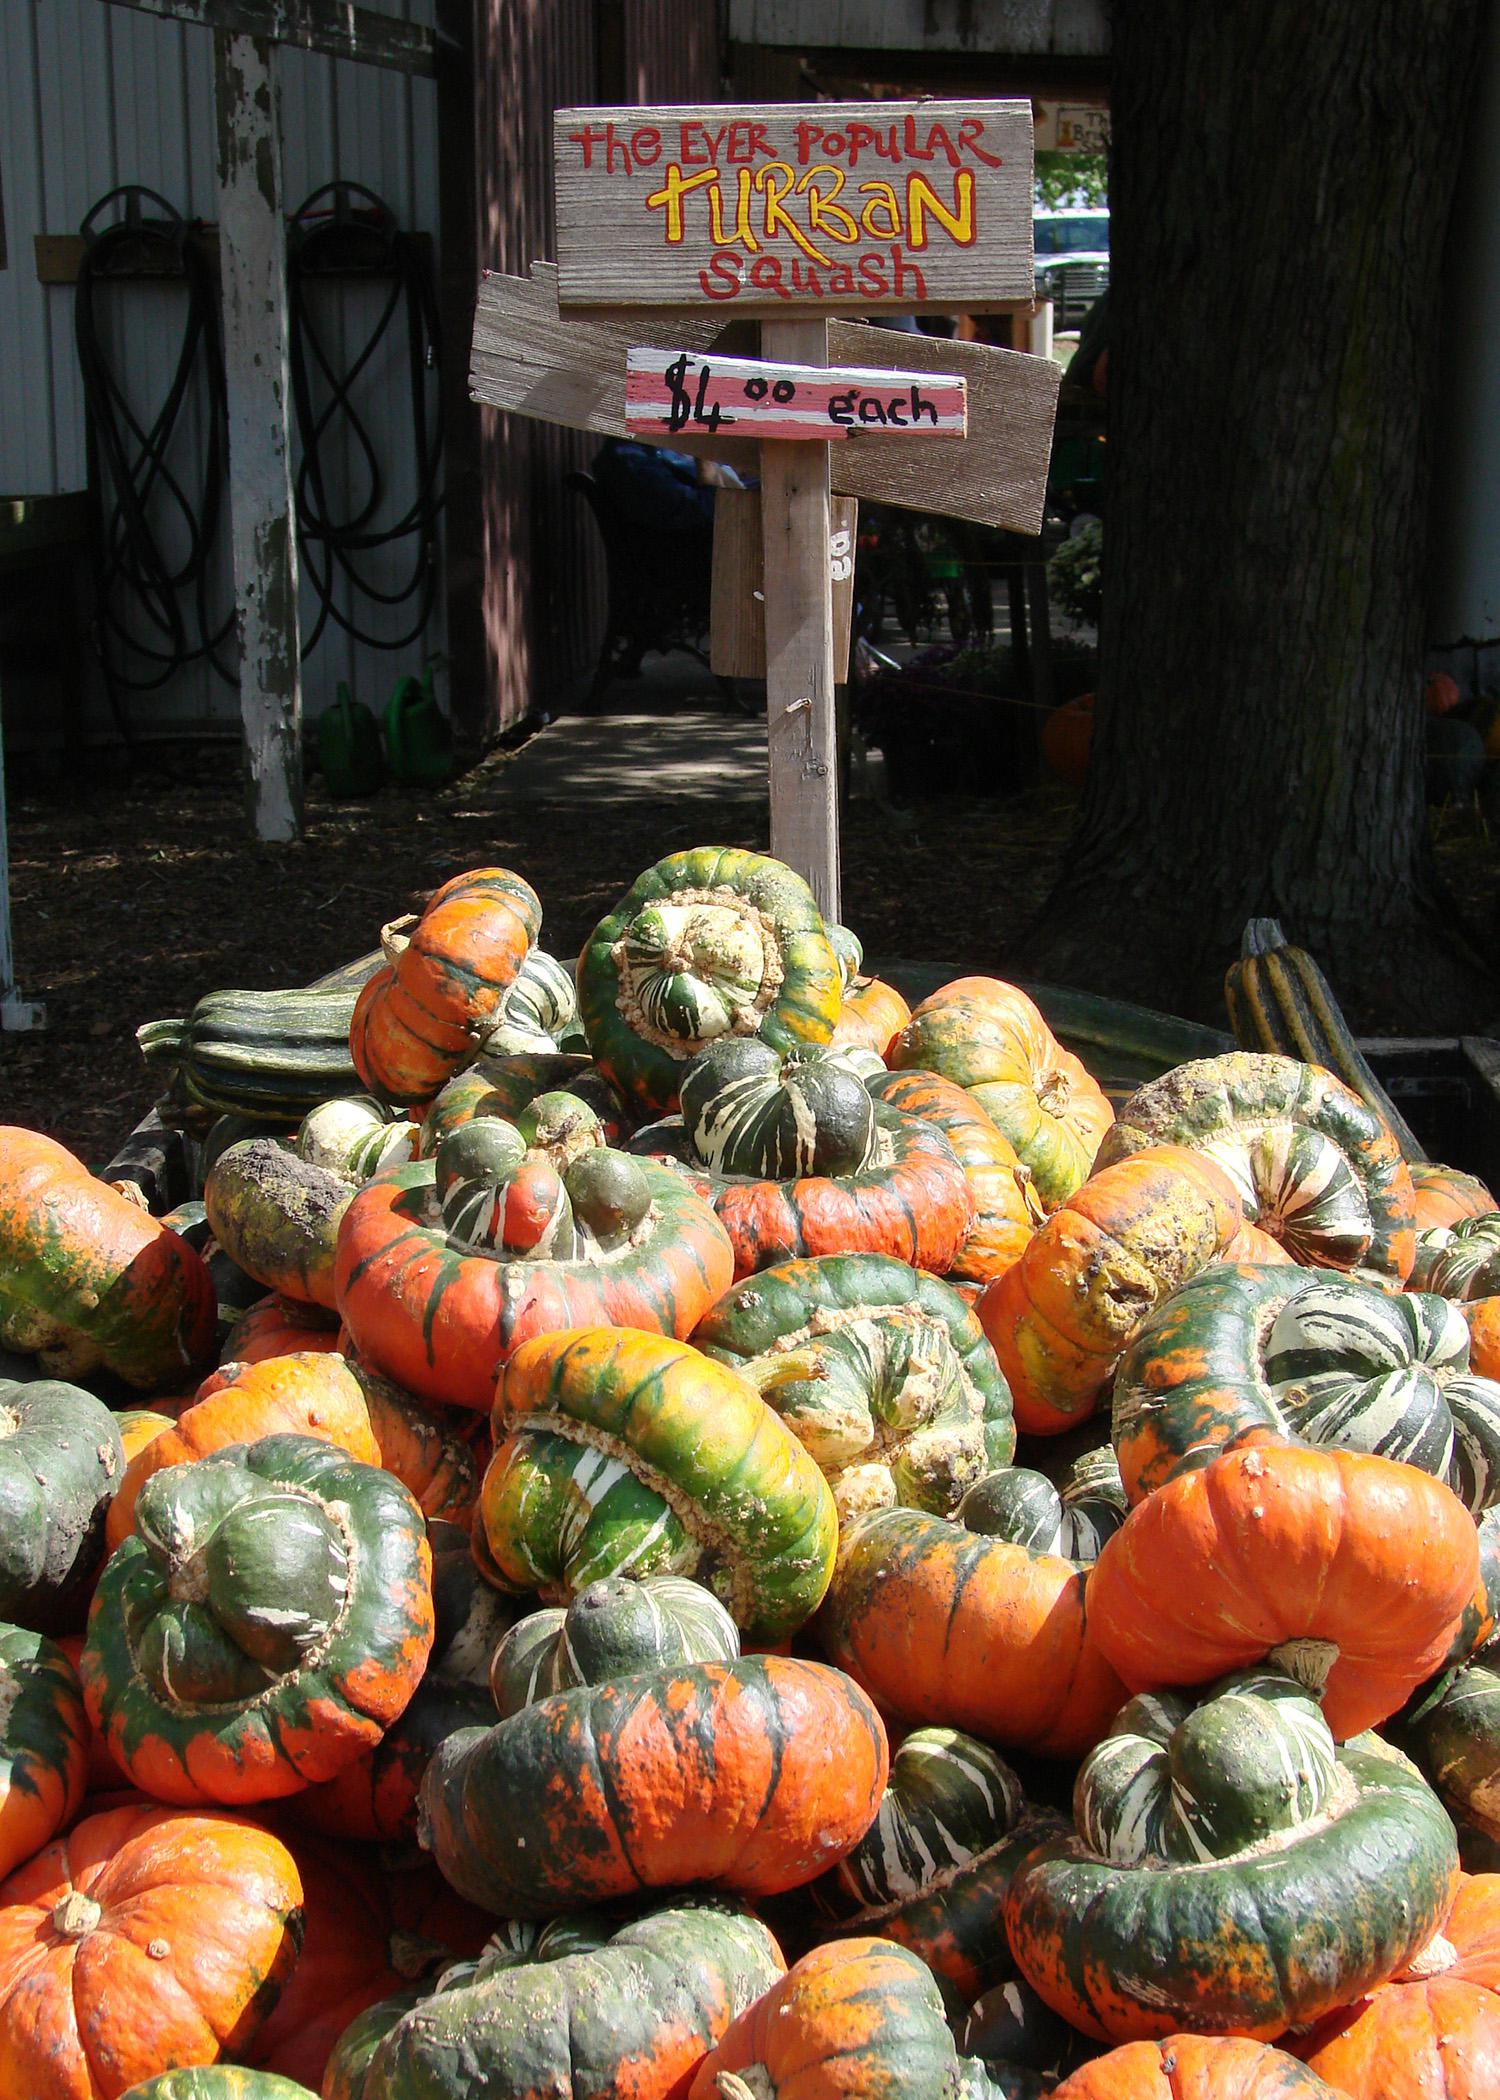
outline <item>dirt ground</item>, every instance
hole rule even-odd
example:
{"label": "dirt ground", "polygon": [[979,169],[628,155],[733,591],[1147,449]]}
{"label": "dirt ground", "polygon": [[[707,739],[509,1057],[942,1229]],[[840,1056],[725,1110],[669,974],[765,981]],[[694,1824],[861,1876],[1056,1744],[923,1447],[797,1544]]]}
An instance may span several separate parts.
{"label": "dirt ground", "polygon": [[[301,984],[375,946],[382,923],[416,908],[436,883],[468,867],[500,863],[522,872],[544,899],[543,946],[567,958],[638,873],[667,851],[706,842],[701,813],[692,807],[616,809],[585,841],[546,812],[495,804],[496,777],[510,759],[497,753],[441,793],[420,795],[389,788],[368,802],[334,804],[312,783],[306,839],[292,846],[262,846],[248,836],[232,746],[159,750],[117,777],[73,784],[66,794],[13,798],[9,817],[16,978],[26,998],[45,1001],[48,1025],[41,1034],[0,1034],[0,1119],[45,1130],[94,1165],[102,1165],[154,1098],[132,1034],[141,1021],[182,1013],[210,989]],[[873,954],[902,955],[982,970],[1000,965],[1006,939],[1044,899],[1071,825],[1071,795],[1050,782],[1004,802],[947,798],[896,811],[856,798],[844,822],[845,916]],[[1444,813],[1434,826],[1444,869],[1477,927],[1492,928],[1500,915],[1500,871],[1475,814]],[[726,804],[721,842],[766,848],[764,808]]]}

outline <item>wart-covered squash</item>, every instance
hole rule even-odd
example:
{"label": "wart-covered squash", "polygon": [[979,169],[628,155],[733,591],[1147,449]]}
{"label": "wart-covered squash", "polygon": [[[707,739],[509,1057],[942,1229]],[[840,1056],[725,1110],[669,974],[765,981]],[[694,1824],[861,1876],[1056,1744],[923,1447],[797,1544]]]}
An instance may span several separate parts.
{"label": "wart-covered squash", "polygon": [[103,1368],[146,1392],[192,1373],[212,1361],[217,1314],[214,1286],[202,1257],[146,1210],[94,1177],[64,1147],[28,1128],[0,1127],[0,1346],[38,1355],[44,1371],[69,1379]]}
{"label": "wart-covered squash", "polygon": [[828,1584],[838,1535],[832,1492],[810,1456],[746,1380],[686,1345],[627,1329],[599,1327],[537,1337],[514,1352],[501,1375],[493,1424],[498,1446],[481,1486],[480,1515],[493,1580],[561,1602],[607,1574],[685,1574],[706,1583],[745,1631],[770,1642],[793,1632],[814,1611]]}
{"label": "wart-covered squash", "polygon": [[578,968],[579,1011],[597,1066],[642,1114],[663,1114],[675,1109],[683,1066],[701,1048],[724,1037],[759,1037],[779,1053],[828,1044],[838,1019],[844,974],[809,886],[777,859],[736,849],[705,847],[669,855],[643,874],[585,942]]}
{"label": "wart-covered squash", "polygon": [[589,1913],[538,1926],[521,1920],[502,1927],[475,1962],[459,1964],[444,1975],[435,1991],[395,2021],[368,2061],[360,2100],[535,2100],[539,2094],[597,2095],[602,2100],[677,2100],[693,2070],[734,2019],[774,1984],[785,1969],[774,1940],[758,1921],[724,1904],[682,1900],[623,1925]]}
{"label": "wart-covered squash", "polygon": [[1060,1046],[1033,1001],[1017,987],[985,976],[957,979],[922,1001],[890,1046],[887,1061],[894,1070],[919,1069],[936,1073],[968,1089],[1012,1145],[1031,1175],[1046,1210],[1056,1210],[1089,1175],[1114,1114],[1108,1099],[1077,1058]]}
{"label": "wart-covered squash", "polygon": [[897,1509],[860,1519],[846,1531],[832,1585],[814,1628],[825,1654],[865,1687],[883,1710],[904,1721],[955,1726],[1002,1745],[1057,1756],[1079,1755],[1099,1738],[1127,1694],[1095,1640],[1084,1571],[1061,1559],[966,1531],[962,1526],[913,1510]]}
{"label": "wart-covered squash", "polygon": [[1008,1463],[1016,1443],[1008,1391],[976,1316],[945,1283],[888,1256],[853,1253],[782,1263],[737,1283],[699,1323],[693,1345],[748,1377],[828,1476],[841,1520],[870,1509],[905,1504],[948,1516],[965,1490],[987,1467]]}
{"label": "wart-covered squash", "polygon": [[1500,1494],[1500,1387],[1470,1374],[1470,1333],[1458,1308],[1428,1293],[1390,1292],[1350,1277],[1298,1268],[1224,1264],[1192,1277],[1145,1320],[1121,1361],[1113,1386],[1113,1435],[1127,1492],[1133,1503],[1178,1474],[1201,1466],[1248,1430],[1263,1430],[1285,1441],[1371,1452],[1416,1466],[1447,1482],[1475,1516]]}
{"label": "wart-covered squash", "polygon": [[1415,1198],[1410,1174],[1393,1133],[1375,1110],[1330,1072],[1287,1056],[1239,1052],[1185,1063],[1139,1089],[1128,1099],[1100,1147],[1098,1165],[1107,1166],[1147,1147],[1171,1144],[1206,1153],[1231,1177],[1248,1220],[1279,1239],[1300,1264],[1367,1273],[1375,1279],[1403,1283],[1415,1257]]}
{"label": "wart-covered squash", "polygon": [[1282,1671],[1231,1674],[1197,1699],[1171,1692],[1133,1698],[1079,1769],[1074,1791],[1076,1834],[1045,1843],[1018,1867],[1006,1903],[1006,1929],[1021,1972],[1045,2001],[1086,2033],[1115,2041],[1167,2035],[1179,2028],[1271,2040],[1388,1978],[1425,1943],[1448,1910],[1457,1864],[1455,1834],[1440,1803],[1406,1759],[1371,1735],[1338,1750],[1313,1696]]}
{"label": "wart-covered squash", "polygon": [[658,1889],[699,1886],[718,1892],[765,1897],[810,1881],[856,1844],[874,1818],[888,1775],[885,1729],[866,1696],[843,1674],[818,1663],[769,1655],[642,1673],[558,1693],[524,1706],[490,1730],[465,1730],[441,1746],[422,1783],[422,1838],[447,1877],[468,1899],[508,1917],[536,1917]]}
{"label": "wart-covered squash", "polygon": [[1101,1650],[1132,1691],[1205,1683],[1270,1656],[1322,1690],[1324,1715],[1340,1741],[1386,1720],[1446,1659],[1479,1585],[1480,1555],[1475,1522],[1449,1488],[1414,1467],[1367,1453],[1284,1444],[1253,1431],[1205,1466],[1170,1479],[1133,1509],[1123,1528],[1106,1543],[1089,1577],[1090,1624]]}
{"label": "wart-covered squash", "polygon": [[111,2100],[173,2066],[210,2064],[245,2051],[275,2002],[301,1946],[303,1893],[294,1860],[280,1839],[236,1816],[180,1814],[143,1804],[88,1816],[0,1884],[0,2092],[29,2100]]}
{"label": "wart-covered squash", "polygon": [[1182,1147],[1163,1144],[1096,1171],[1050,1217],[1010,1268],[986,1288],[976,1308],[1010,1386],[1018,1429],[1036,1435],[1057,1435],[1094,1414],[1124,1348],[1152,1309],[1194,1273],[1221,1258],[1241,1224],[1241,1206],[1228,1178],[1214,1162]]}
{"label": "wart-covered squash", "polygon": [[[491,1407],[498,1368],[527,1337],[583,1325],[610,1324],[684,1338],[733,1279],[733,1251],[711,1208],[669,1167],[610,1153],[623,1196],[610,1184],[582,1200],[597,1203],[601,1231],[585,1235],[576,1255],[554,1258],[492,1245],[472,1244],[455,1233],[444,1213],[435,1158],[378,1174],[355,1194],[339,1230],[336,1278],[339,1309],[361,1355],[410,1391],[435,1401],[483,1411]],[[579,1159],[566,1177],[601,1172]]]}
{"label": "wart-covered squash", "polygon": [[147,1794],[178,1804],[245,1803],[276,1798],[330,1777],[377,1739],[411,1699],[426,1663],[434,1635],[430,1552],[421,1511],[395,1477],[312,1438],[285,1435],[219,1451],[152,1475],[137,1496],[134,1531],[110,1557],[96,1591],[81,1668],[90,1719],[123,1769]]}

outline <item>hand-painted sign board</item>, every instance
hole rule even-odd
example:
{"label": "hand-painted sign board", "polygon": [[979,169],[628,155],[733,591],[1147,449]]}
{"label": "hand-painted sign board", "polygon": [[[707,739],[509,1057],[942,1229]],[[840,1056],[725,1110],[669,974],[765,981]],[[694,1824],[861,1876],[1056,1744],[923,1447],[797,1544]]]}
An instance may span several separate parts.
{"label": "hand-painted sign board", "polygon": [[1033,117],[1029,101],[928,102],[559,109],[554,120],[557,255],[562,306],[718,304],[726,313],[786,316],[801,312],[985,310],[988,304],[1032,298]]}
{"label": "hand-painted sign board", "polygon": [[626,368],[626,427],[630,433],[658,438],[729,431],[761,439],[834,441],[874,431],[963,438],[967,427],[967,386],[962,377],[897,371],[799,366],[638,347],[629,350]]}

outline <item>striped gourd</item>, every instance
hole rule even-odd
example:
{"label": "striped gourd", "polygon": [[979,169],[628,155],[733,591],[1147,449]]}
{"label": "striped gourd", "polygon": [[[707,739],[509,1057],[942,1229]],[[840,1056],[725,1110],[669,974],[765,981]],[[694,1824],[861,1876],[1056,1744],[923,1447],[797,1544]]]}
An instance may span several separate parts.
{"label": "striped gourd", "polygon": [[324,1102],[304,1116],[294,1143],[298,1156],[310,1164],[325,1167],[352,1180],[364,1180],[386,1166],[411,1160],[417,1155],[418,1127],[371,1094],[356,1094]]}
{"label": "striped gourd", "polygon": [[666,1575],[634,1581],[621,1577],[606,1578],[583,1589],[567,1608],[549,1607],[527,1615],[508,1631],[497,1646],[490,1667],[490,1684],[500,1719],[554,1693],[633,1674],[699,1662],[734,1662],[740,1654],[738,1630],[722,1604],[702,1585],[682,1577]]}
{"label": "striped gourd", "polygon": [[712,1172],[775,1180],[860,1171],[870,1160],[875,1134],[874,1103],[861,1078],[838,1060],[825,1056],[791,1054],[784,1059],[767,1045],[751,1037],[712,1045],[689,1062],[681,1081],[682,1117],[699,1161]]}
{"label": "striped gourd", "polygon": [[1235,1040],[1245,1050],[1279,1052],[1331,1070],[1385,1120],[1407,1161],[1424,1161],[1426,1152],[1362,1055],[1320,967],[1306,950],[1288,942],[1277,919],[1253,918],[1246,923],[1240,957],[1225,974],[1225,999]]}
{"label": "striped gourd", "polygon": [[823,1916],[840,1919],[915,1896],[938,1877],[964,1865],[1012,1830],[1024,1807],[1021,1783],[1005,1760],[990,1746],[955,1729],[933,1726],[912,1731],[893,1755],[889,1782],[874,1823],[854,1850],[805,1892]]}
{"label": "striped gourd", "polygon": [[552,956],[534,948],[527,955],[517,975],[502,997],[496,1024],[484,1033],[480,1053],[487,1056],[556,1052],[558,1038],[576,1018],[577,1007],[575,986],[571,971]]}
{"label": "striped gourd", "polygon": [[1111,1451],[1087,1454],[1088,1459],[1109,1461],[1091,1468],[1082,1460],[1060,1487],[1044,1475],[1019,1466],[989,1472],[968,1491],[957,1510],[957,1520],[971,1530],[1087,1566],[1096,1560],[1105,1540],[1123,1525],[1127,1511],[1125,1493]]}
{"label": "striped gourd", "polygon": [[1468,1368],[1468,1329],[1457,1309],[1428,1294],[1352,1290],[1341,1282],[1319,1279],[1285,1303],[1272,1325],[1265,1348],[1264,1371],[1288,1427],[1307,1442],[1375,1452],[1445,1478],[1452,1452],[1452,1425],[1443,1392],[1444,1374]]}
{"label": "striped gourd", "polygon": [[135,1034],[149,1066],[165,1068],[170,1077],[158,1108],[162,1121],[204,1130],[216,1116],[233,1114],[281,1129],[293,1128],[307,1112],[330,1098],[365,1092],[349,1051],[349,1030],[358,994],[353,988],[259,990],[224,990],[204,995],[187,1016],[146,1023]]}
{"label": "striped gourd", "polygon": [[1262,1668],[1233,1673],[1198,1698],[1177,1691],[1140,1694],[1122,1709],[1110,1733],[1085,1759],[1075,1783],[1074,1814],[1080,1838],[1096,1854],[1125,1866],[1154,1861],[1185,1864],[1230,1858],[1275,1833],[1292,1833],[1325,1811],[1337,1783],[1336,1745],[1313,1694],[1284,1672]]}
{"label": "striped gourd", "polygon": [[1466,1302],[1500,1293],[1500,1211],[1458,1220],[1453,1226],[1432,1228],[1419,1235],[1417,1259],[1410,1286],[1437,1293],[1447,1299]]}

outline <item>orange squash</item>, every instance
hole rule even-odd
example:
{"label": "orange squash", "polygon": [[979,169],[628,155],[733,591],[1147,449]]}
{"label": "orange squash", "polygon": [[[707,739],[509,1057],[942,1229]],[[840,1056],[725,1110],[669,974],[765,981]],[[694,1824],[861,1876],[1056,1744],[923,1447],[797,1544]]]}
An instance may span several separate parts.
{"label": "orange squash", "polygon": [[1344,2095],[1279,2047],[1248,2039],[1177,2034],[1160,2041],[1135,2041],[1115,2049],[1076,2070],[1054,2092],[1051,2100],[1344,2100]]}
{"label": "orange squash", "polygon": [[874,1097],[935,1125],[948,1140],[960,1162],[974,1200],[975,1222],[966,1241],[945,1276],[948,1281],[982,1282],[993,1279],[1012,1266],[1046,1216],[1029,1173],[1009,1141],[966,1089],[933,1073],[905,1069],[867,1082]]}
{"label": "orange squash", "polygon": [[904,997],[895,987],[877,977],[857,976],[845,989],[839,1019],[831,1042],[835,1047],[860,1039],[865,1040],[883,1059],[895,1037],[911,1018],[911,1009]]}
{"label": "orange squash", "polygon": [[1470,1329],[1470,1371],[1476,1376],[1500,1381],[1500,1296],[1490,1296],[1460,1303],[1459,1308]]}
{"label": "orange squash", "polygon": [[1171,1290],[1214,1260],[1220,1260],[1242,1226],[1241,1205],[1229,1180],[1211,1160],[1184,1148],[1158,1145],[1094,1174],[1044,1225],[1011,1268],[990,1285],[978,1303],[979,1316],[1011,1387],[1017,1428],[1037,1435],[1059,1434],[1092,1415],[1121,1355],[1142,1320]]}
{"label": "orange squash", "polygon": [[1419,1233],[1436,1226],[1451,1226],[1463,1218],[1481,1215],[1500,1207],[1487,1187],[1478,1178],[1435,1162],[1419,1161],[1408,1164],[1415,1195],[1415,1226]]}

